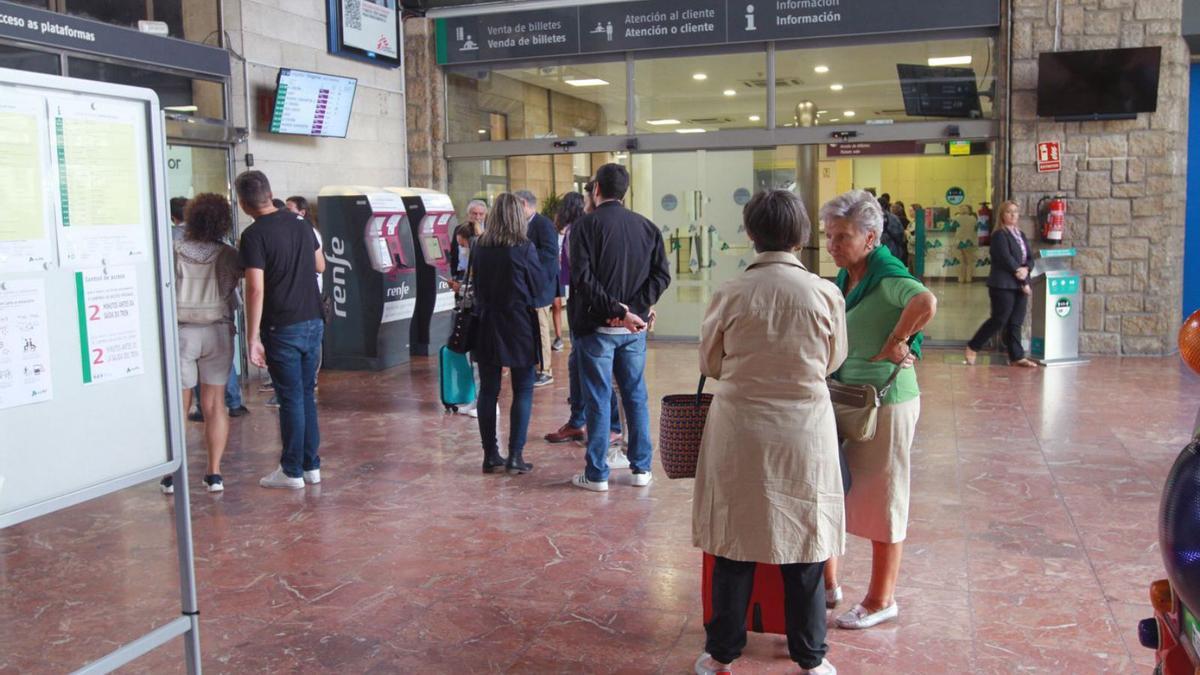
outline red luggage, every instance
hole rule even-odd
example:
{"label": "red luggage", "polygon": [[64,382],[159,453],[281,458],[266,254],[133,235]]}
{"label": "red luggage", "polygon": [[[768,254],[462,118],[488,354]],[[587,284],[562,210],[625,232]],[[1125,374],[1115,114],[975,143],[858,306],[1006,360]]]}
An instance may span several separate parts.
{"label": "red luggage", "polygon": [[[756,567],[752,593],[746,621],[747,629],[754,632],[786,635],[783,578],[778,566],[759,562]],[[712,579],[715,557],[706,552],[703,556],[702,593],[704,623],[710,623],[712,616]]]}

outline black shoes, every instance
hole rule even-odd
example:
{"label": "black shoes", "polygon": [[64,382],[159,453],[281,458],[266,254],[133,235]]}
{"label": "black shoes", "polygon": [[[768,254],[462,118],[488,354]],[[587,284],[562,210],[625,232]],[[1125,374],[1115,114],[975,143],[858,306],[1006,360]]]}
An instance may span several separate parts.
{"label": "black shoes", "polygon": [[509,475],[520,475],[530,473],[535,466],[531,463],[525,462],[520,451],[514,452],[510,451],[510,455],[506,463],[506,470]]}
{"label": "black shoes", "polygon": [[204,422],[204,416],[202,412],[199,408],[196,408],[187,415],[188,421],[193,422]]}
{"label": "black shoes", "polygon": [[506,467],[507,459],[497,453],[493,456],[485,456],[482,467],[482,472],[488,474],[500,472]]}
{"label": "black shoes", "polygon": [[234,418],[244,416],[250,414],[250,412],[246,406],[242,405],[235,408],[229,408],[228,413],[229,417]]}

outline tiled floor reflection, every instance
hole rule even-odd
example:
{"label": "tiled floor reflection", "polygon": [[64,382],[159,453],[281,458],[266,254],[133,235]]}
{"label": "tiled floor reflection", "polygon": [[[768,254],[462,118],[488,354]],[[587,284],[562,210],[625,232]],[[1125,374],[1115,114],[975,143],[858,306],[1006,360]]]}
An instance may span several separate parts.
{"label": "tiled floor reflection", "polygon": [[[252,393],[252,416],[235,421],[224,495],[192,494],[205,668],[210,673],[293,672],[576,672],[685,673],[702,645],[698,552],[690,547],[690,481],[659,480],[646,490],[619,484],[603,496],[569,488],[564,481],[581,466],[581,448],[532,442],[525,456],[538,465],[534,474],[517,478],[482,475],[474,420],[441,414],[432,360],[378,374],[325,372],[321,379],[325,483],[296,492],[263,490],[255,481],[275,463],[275,415]],[[919,371],[926,397],[914,458],[912,521],[902,572],[899,623],[859,633],[830,631],[831,657],[842,673],[1065,673],[1148,672],[1153,656],[1136,642],[1135,621],[1149,615],[1146,589],[1162,572],[1155,531],[1159,489],[1200,405],[1200,380],[1173,359],[1097,359],[1082,367],[1027,371],[997,366],[968,368],[944,351],[931,354]],[[0,673],[68,672],[178,613],[171,505],[152,483],[0,532]],[[653,347],[649,369],[653,399],[695,386],[695,346]],[[792,673],[782,637],[752,635],[740,672]],[[566,381],[535,392],[535,438],[565,421]],[[853,539],[843,565],[848,602],[860,598],[869,572],[868,544]],[[175,645],[140,659],[128,672],[180,672],[181,647]],[[202,453],[189,462],[197,485]],[[199,443],[199,427],[191,424],[190,441]]]}

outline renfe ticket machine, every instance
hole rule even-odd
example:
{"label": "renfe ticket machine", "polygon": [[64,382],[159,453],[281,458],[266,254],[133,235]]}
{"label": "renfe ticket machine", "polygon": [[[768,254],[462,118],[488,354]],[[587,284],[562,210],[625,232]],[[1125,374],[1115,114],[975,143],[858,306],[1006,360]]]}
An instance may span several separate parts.
{"label": "renfe ticket machine", "polygon": [[448,195],[427,188],[384,188],[389,193],[399,196],[404,206],[416,256],[415,266],[416,294],[415,313],[410,324],[410,341],[412,355],[428,356],[447,342],[453,325],[454,295],[447,282],[451,275],[448,254],[453,243],[453,233],[458,224],[454,208]]}

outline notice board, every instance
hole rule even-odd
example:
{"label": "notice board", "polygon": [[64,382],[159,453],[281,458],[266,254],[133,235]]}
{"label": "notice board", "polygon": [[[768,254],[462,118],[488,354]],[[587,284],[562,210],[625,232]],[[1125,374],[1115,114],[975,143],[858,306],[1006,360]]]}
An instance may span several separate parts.
{"label": "notice board", "polygon": [[158,99],[151,90],[0,69],[0,528],[173,472],[183,453],[170,237],[166,212],[164,141]]}

